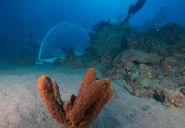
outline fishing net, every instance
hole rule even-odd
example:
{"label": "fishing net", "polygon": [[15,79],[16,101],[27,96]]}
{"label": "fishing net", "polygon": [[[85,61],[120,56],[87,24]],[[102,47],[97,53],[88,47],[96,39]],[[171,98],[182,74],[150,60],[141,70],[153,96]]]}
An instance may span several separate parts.
{"label": "fishing net", "polygon": [[60,23],[62,24],[58,24],[51,28],[44,38],[44,40],[42,41],[38,57],[39,61],[46,61],[50,59],[53,59],[61,57],[62,58],[64,57],[66,52],[69,50],[73,50],[76,56],[81,55],[82,55],[85,49],[90,46],[90,43],[88,33],[82,28],[76,25],[68,23]]}

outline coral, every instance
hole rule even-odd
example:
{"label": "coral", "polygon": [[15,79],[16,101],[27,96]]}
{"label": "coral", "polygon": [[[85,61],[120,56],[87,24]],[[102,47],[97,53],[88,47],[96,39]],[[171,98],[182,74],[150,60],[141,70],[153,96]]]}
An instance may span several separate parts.
{"label": "coral", "polygon": [[184,29],[180,26],[174,23],[169,23],[156,29],[154,28],[150,30],[145,32],[142,36],[144,39],[145,48],[147,47],[149,52],[156,53],[163,56],[168,56],[174,54],[175,52],[178,53],[181,51],[183,52],[184,42]]}
{"label": "coral", "polygon": [[168,57],[164,59],[162,63],[162,66],[164,70],[170,72],[172,69],[173,71],[174,65],[175,67],[176,62],[175,58],[169,57]]}
{"label": "coral", "polygon": [[134,49],[147,51],[147,48],[144,42],[144,37],[143,39],[142,34],[137,32],[138,33],[133,33],[128,36],[127,39],[127,44],[130,49]]}
{"label": "coral", "polygon": [[134,90],[134,95],[139,97],[150,98],[154,97],[156,89],[157,91],[158,89],[157,88],[149,87],[147,88],[143,88]]}
{"label": "coral", "polygon": [[[95,51],[97,51],[98,54],[100,58],[100,62],[103,64],[105,64],[111,62],[111,60],[110,60],[113,54],[115,54],[115,51],[120,51],[121,42],[119,41],[115,41],[117,40],[117,36],[119,36],[115,33],[110,31],[111,30],[105,29],[104,30],[104,31],[99,32],[99,34],[96,41],[94,43],[93,47]],[[110,58],[109,59],[109,60],[106,59]]]}
{"label": "coral", "polygon": [[64,124],[66,128],[84,128],[88,127],[91,122],[96,118],[106,103],[110,100],[113,95],[113,91],[110,85],[110,81],[107,79],[97,79],[95,69],[91,68],[90,68],[83,79],[82,83],[78,92],[77,96],[73,95],[72,94],[70,100],[63,102],[61,99],[58,86],[56,82],[51,80],[49,77],[45,76],[41,76],[38,81],[38,88],[40,95],[48,110],[52,116],[57,122],[62,123]]}
{"label": "coral", "polygon": [[[124,74],[126,74],[126,76],[130,76],[131,72],[136,69],[135,67],[139,64],[150,64],[157,65],[161,62],[159,61],[163,58],[161,56],[154,54],[145,52],[140,50],[132,49],[128,49],[124,50],[116,57],[112,63],[112,67],[108,68],[110,69],[105,68],[102,73],[106,76],[109,76],[110,78],[117,79],[123,79]],[[151,70],[149,68],[148,73],[149,77],[155,77],[155,73]],[[151,73],[153,74],[150,74]]]}
{"label": "coral", "polygon": [[140,64],[139,67],[140,71],[147,77],[151,79],[155,78],[156,76],[156,74],[153,69],[152,69],[146,65],[144,64]]}
{"label": "coral", "polygon": [[151,54],[140,50],[128,49],[126,50],[124,50],[121,54],[120,52],[120,56],[119,54],[114,61],[114,63],[118,63],[124,65],[130,63],[137,62],[135,63],[146,64],[159,64],[160,60],[161,60],[161,56],[155,54]]}
{"label": "coral", "polygon": [[65,116],[64,118],[65,112],[62,106],[63,103],[60,97],[58,85],[48,77],[44,76],[41,76],[38,81],[38,88],[40,95],[48,110],[51,114],[53,118],[57,120],[59,122],[64,123],[65,121]]}
{"label": "coral", "polygon": [[112,24],[108,23],[101,22],[103,23],[99,23],[99,25],[96,25],[102,28],[100,29],[99,27],[98,31],[95,31],[93,39],[91,41],[91,47],[95,54],[92,55],[97,57],[96,58],[101,64],[105,65],[109,65],[117,55],[121,52],[122,48],[127,47],[122,45],[126,44],[125,43],[126,38],[124,38],[128,35],[128,31],[126,30],[124,25],[120,25],[119,23]]}
{"label": "coral", "polygon": [[132,94],[136,96],[136,94],[138,97],[139,95],[137,95],[137,93],[138,87],[138,81],[137,77],[133,77],[135,78],[130,79],[129,84],[131,86],[132,90]]}
{"label": "coral", "polygon": [[110,28],[114,26],[109,22],[111,21],[108,20],[105,20],[101,21],[98,23],[94,25],[93,26],[92,28],[94,32],[99,32],[100,31],[105,27],[110,27]]}
{"label": "coral", "polygon": [[149,87],[147,88],[142,88],[138,89],[134,88],[131,89],[135,89],[133,95],[146,98],[153,98],[158,101],[164,104],[165,106],[170,107],[174,106],[180,108],[184,107],[183,106],[184,94],[179,91],[175,90],[171,90],[164,88],[165,89],[161,88],[153,87]]}
{"label": "coral", "polygon": [[[185,54],[185,30],[179,25],[175,23],[168,23],[162,26],[158,26],[164,18],[168,16],[166,12],[167,8],[166,7],[162,7],[158,14],[152,19],[150,23],[149,30],[142,32],[134,31],[137,29],[131,28],[127,32],[127,29],[123,27],[124,25],[117,22],[108,26],[108,22],[102,22],[102,24],[99,24],[99,31],[95,31],[93,41],[92,39],[91,53],[95,58],[100,60],[100,68],[103,75],[112,79],[121,80],[125,80],[132,90],[133,95],[148,98],[153,98],[158,101],[170,104],[170,106],[175,106],[180,107],[179,96],[173,96],[172,97],[173,93],[166,93],[165,88],[169,91],[170,90],[175,90],[179,88],[185,87],[185,70],[184,66]],[[117,50],[117,47],[122,48]],[[173,97],[172,100],[169,98]],[[180,90],[183,92],[185,90]]]}
{"label": "coral", "polygon": [[165,105],[169,106],[167,107],[172,107],[173,106],[182,108],[183,106],[183,102],[184,96],[181,92],[173,90],[164,90],[165,96]]}

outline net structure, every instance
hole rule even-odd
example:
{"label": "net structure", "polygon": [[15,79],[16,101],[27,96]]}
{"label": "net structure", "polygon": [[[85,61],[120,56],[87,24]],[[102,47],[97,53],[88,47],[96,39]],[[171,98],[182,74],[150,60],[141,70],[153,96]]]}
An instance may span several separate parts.
{"label": "net structure", "polygon": [[38,57],[39,61],[43,61],[54,58],[63,57],[68,50],[74,50],[76,56],[81,55],[83,54],[85,49],[90,46],[90,43],[89,36],[86,30],[79,26],[73,24],[67,23],[61,23],[54,26],[49,30],[41,43],[40,49]]}

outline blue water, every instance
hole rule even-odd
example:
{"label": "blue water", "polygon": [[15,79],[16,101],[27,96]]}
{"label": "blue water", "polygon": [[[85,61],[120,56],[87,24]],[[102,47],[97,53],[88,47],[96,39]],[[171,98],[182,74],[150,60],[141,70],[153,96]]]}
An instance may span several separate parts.
{"label": "blue water", "polygon": [[[50,28],[59,23],[64,22],[72,23],[80,26],[84,28],[89,32],[92,28],[92,25],[96,24],[99,21],[107,19],[114,21],[120,18],[122,19],[126,17],[128,9],[130,5],[136,2],[136,0],[74,0],[53,0],[55,1],[47,0],[21,0],[17,1],[13,0],[1,0],[0,9],[0,42],[2,50],[0,51],[7,51],[0,54],[0,56],[11,56],[16,54],[20,47],[24,45],[24,43],[28,41],[28,36],[27,32],[28,30],[31,34],[33,42],[42,41],[45,35],[49,30]],[[175,0],[148,0],[142,9],[135,14],[130,21],[130,25],[138,27],[141,29],[143,28],[143,24],[157,14],[161,8],[165,8],[166,18],[160,23],[163,24],[170,22],[174,22],[180,24],[184,26],[185,21],[185,17],[184,12],[185,1],[183,0],[173,1]],[[25,27],[26,30],[24,30],[24,25]]]}

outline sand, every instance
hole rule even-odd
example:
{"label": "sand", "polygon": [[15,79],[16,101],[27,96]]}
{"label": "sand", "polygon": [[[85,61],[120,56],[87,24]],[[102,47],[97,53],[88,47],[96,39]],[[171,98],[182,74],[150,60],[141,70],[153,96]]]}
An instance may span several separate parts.
{"label": "sand", "polygon": [[[59,85],[61,95],[64,100],[68,99],[71,94],[76,94],[80,85],[82,79],[87,69],[70,69],[66,67],[62,66],[43,65],[38,65],[26,67],[22,67],[13,65],[3,64],[1,62],[0,67],[0,128],[58,128],[62,125],[57,124],[50,116],[44,106],[38,94],[37,89],[37,80],[39,76],[44,74],[56,80]],[[91,126],[91,128],[185,128],[185,109],[173,108],[167,109],[160,103],[152,99],[146,99],[137,97],[130,95],[129,91],[124,87],[128,87],[124,81],[112,81],[112,85],[115,91],[115,95],[112,99],[105,107],[98,117]]]}

